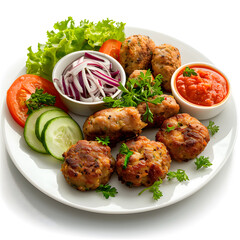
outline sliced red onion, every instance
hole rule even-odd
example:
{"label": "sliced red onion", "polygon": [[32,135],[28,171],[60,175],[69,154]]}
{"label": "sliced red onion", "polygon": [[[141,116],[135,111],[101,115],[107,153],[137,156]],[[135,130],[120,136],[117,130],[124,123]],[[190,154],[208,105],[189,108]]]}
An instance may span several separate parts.
{"label": "sliced red onion", "polygon": [[119,85],[116,81],[112,81],[104,76],[102,76],[96,73],[92,72],[94,76],[99,77],[97,78],[103,81],[112,86],[118,87]]}
{"label": "sliced red onion", "polygon": [[88,68],[87,70],[89,75],[88,78],[89,79],[93,81],[102,95],[104,97],[105,97],[105,93],[103,89],[103,84],[102,86],[101,80],[98,79],[94,77],[90,70]]}
{"label": "sliced red onion", "polygon": [[92,94],[91,89],[88,82],[85,71],[82,71],[82,75],[84,84],[90,96],[92,97],[93,101],[95,101],[95,96]]}
{"label": "sliced red onion", "polygon": [[112,71],[113,66],[111,62],[110,63],[110,70]]}
{"label": "sliced red onion", "polygon": [[[111,77],[110,77],[102,72],[102,71],[97,70],[96,73],[97,74],[99,74],[103,77],[109,79],[109,80],[114,82],[118,82],[119,81],[115,79]],[[119,87],[119,84],[118,85]]]}
{"label": "sliced red onion", "polygon": [[81,94],[85,99],[87,97],[87,93],[86,88],[84,84],[82,75],[82,71],[81,70],[78,74],[78,79],[81,86],[83,90],[81,93]]}
{"label": "sliced red onion", "polygon": [[90,53],[85,53],[85,55],[81,57],[72,63],[67,66],[62,75],[62,81],[58,81],[59,87],[64,94],[76,100],[87,102],[93,102],[100,101],[106,96],[112,96],[118,89],[120,79],[120,71],[118,70],[112,71],[112,63],[106,58]]}
{"label": "sliced red onion", "polygon": [[76,95],[75,97],[74,92],[72,85],[73,84],[69,84],[69,86],[68,91],[71,98],[76,99]]}
{"label": "sliced red onion", "polygon": [[108,67],[104,64],[99,64],[96,66],[92,66],[88,64],[88,69],[95,70],[97,70],[105,72],[109,75],[111,75],[111,72],[110,72]]}
{"label": "sliced red onion", "polygon": [[99,57],[100,56],[97,56],[94,54],[89,53],[85,52],[84,56],[87,58],[98,61],[103,62],[109,61],[107,59]]}
{"label": "sliced red onion", "polygon": [[78,90],[77,89],[74,84],[71,84],[74,94],[76,100],[80,100],[80,94]]}
{"label": "sliced red onion", "polygon": [[68,72],[66,71],[69,71],[71,67],[72,69],[72,64],[69,64],[65,69],[62,74],[63,75],[64,75]]}
{"label": "sliced red onion", "polygon": [[64,79],[64,76],[62,76],[62,81],[63,89],[63,93],[69,96],[69,94],[67,90],[66,83]]}
{"label": "sliced red onion", "polygon": [[105,69],[104,68],[102,65],[92,62],[93,63],[89,63],[88,66],[94,66],[101,69]]}
{"label": "sliced red onion", "polygon": [[110,73],[112,78],[116,77],[120,72],[118,69],[117,71],[113,72]]}
{"label": "sliced red onion", "polygon": [[78,77],[76,75],[74,76],[73,77],[73,83],[74,85],[81,94],[83,91],[83,89],[80,84],[79,81]]}

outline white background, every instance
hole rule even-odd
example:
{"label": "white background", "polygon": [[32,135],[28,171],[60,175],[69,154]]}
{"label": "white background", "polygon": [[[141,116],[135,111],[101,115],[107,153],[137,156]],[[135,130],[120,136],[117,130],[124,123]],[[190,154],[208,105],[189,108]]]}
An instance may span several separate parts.
{"label": "white background", "polygon": [[[150,212],[130,215],[106,215],[90,213],[68,207],[46,196],[31,185],[20,173],[15,167],[5,149],[3,141],[1,137],[0,148],[1,146],[0,170],[1,178],[0,182],[1,188],[0,208],[1,216],[1,235],[9,239],[17,238],[26,239],[49,239],[53,237],[60,239],[72,238],[83,239],[169,239],[221,239],[239,235],[239,229],[240,199],[239,194],[240,142],[238,138],[235,147],[227,162],[219,173],[202,189],[190,197],[178,203],[168,207]],[[26,60],[27,48],[45,40],[47,30],[51,30],[54,23],[65,19],[70,15],[77,21],[85,18],[95,21],[107,18],[125,22],[130,26],[146,28],[164,33],[174,37],[190,45],[205,55],[230,78],[234,98],[239,112],[240,96],[239,92],[240,48],[240,10],[237,0],[219,1],[204,0],[194,1],[159,1],[129,1],[103,1],[90,0],[86,1],[59,1],[32,1],[8,1],[1,2],[0,17],[0,58],[1,110],[5,102],[6,90],[24,65]]]}

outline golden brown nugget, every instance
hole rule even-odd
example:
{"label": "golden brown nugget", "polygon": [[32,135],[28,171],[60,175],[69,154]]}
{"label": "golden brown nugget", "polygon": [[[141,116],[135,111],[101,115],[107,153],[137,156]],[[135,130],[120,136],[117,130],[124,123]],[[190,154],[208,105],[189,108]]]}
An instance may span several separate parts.
{"label": "golden brown nugget", "polygon": [[205,148],[210,139],[209,133],[207,128],[199,121],[195,118],[186,113],[182,113],[184,114],[179,114],[168,119],[163,122],[162,126],[156,135],[156,141],[159,141],[165,144],[172,158],[173,159],[180,162],[190,160],[196,158]]}
{"label": "golden brown nugget", "polygon": [[135,107],[125,107],[123,108],[110,108],[99,111],[88,117],[83,126],[83,130],[84,134],[86,140],[95,140],[97,136],[105,138],[109,136],[111,145],[115,145],[119,141],[138,136],[141,132],[143,128],[148,124],[142,122],[141,117],[138,111]]}
{"label": "golden brown nugget", "polygon": [[171,78],[176,69],[180,67],[181,65],[181,58],[179,50],[175,47],[171,45],[167,44],[163,44],[159,46],[158,46],[154,49],[151,64],[152,64],[153,76],[155,77],[159,74],[163,75],[162,84],[163,88],[168,92],[171,92]]}
{"label": "golden brown nugget", "polygon": [[116,160],[116,170],[120,181],[130,187],[135,186],[150,186],[156,181],[160,179],[158,178],[164,179],[170,167],[171,162],[171,158],[169,154],[167,149],[163,143],[152,141],[147,138],[143,136],[139,136],[126,142],[126,144],[133,153],[130,157],[126,169],[123,168],[126,155],[119,153]]}
{"label": "golden brown nugget", "polygon": [[107,184],[113,172],[115,163],[114,159],[111,154],[111,150],[109,146],[104,146],[96,141],[92,141],[80,140],[76,144],[72,146],[63,154],[64,158],[64,161],[62,165],[61,170],[66,180],[70,185],[78,190],[83,191],[91,190],[98,188],[100,184]]}
{"label": "golden brown nugget", "polygon": [[120,51],[120,63],[123,67],[125,71],[128,76],[135,70],[142,70],[151,68],[151,62],[153,51],[155,47],[155,45],[154,41],[147,36],[141,35],[134,35],[125,39],[125,40],[122,44]]}

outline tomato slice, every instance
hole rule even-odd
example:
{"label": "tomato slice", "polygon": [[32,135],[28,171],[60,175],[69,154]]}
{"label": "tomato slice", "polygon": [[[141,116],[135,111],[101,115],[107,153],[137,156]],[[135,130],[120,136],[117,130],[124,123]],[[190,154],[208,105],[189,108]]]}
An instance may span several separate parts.
{"label": "tomato slice", "polygon": [[67,109],[62,102],[59,95],[52,82],[49,81],[39,76],[28,74],[21,76],[15,80],[7,92],[7,97],[6,99],[8,108],[11,114],[14,119],[20,126],[24,127],[26,121],[28,114],[27,116],[28,109],[25,103],[25,102],[29,97],[30,99],[31,94],[35,92],[36,88],[43,89],[45,93],[46,92],[52,95],[56,96],[56,101],[55,106],[61,108],[65,111],[67,111]]}
{"label": "tomato slice", "polygon": [[114,39],[110,39],[106,41],[105,41],[99,50],[99,52],[101,52],[107,54],[111,56],[117,60],[119,61],[119,55],[122,43],[122,42],[119,41]]}

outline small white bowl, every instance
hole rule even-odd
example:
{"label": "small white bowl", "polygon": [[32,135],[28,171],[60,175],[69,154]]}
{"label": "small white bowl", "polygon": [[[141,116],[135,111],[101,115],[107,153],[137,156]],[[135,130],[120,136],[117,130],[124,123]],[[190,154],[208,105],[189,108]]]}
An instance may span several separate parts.
{"label": "small white bowl", "polygon": [[[178,102],[180,106],[181,112],[185,112],[190,114],[192,116],[200,120],[204,120],[209,119],[214,117],[224,110],[225,106],[229,99],[230,93],[230,85],[229,81],[227,77],[221,70],[210,64],[201,62],[192,62],[183,65],[176,70],[172,76],[171,81],[171,85],[172,93],[176,100]],[[197,105],[188,101],[182,96],[180,94],[177,89],[176,84],[176,79],[180,71],[181,71],[187,67],[188,66],[189,68],[198,66],[201,67],[205,67],[215,71],[223,76],[226,80],[228,84],[228,93],[226,97],[219,103],[211,106],[203,106]]]}
{"label": "small white bowl", "polygon": [[[126,82],[126,75],[124,70],[119,62],[110,56],[106,54],[96,51],[92,51],[88,50],[86,51],[79,51],[71,53],[65,56],[58,61],[53,70],[52,78],[54,86],[59,93],[61,98],[61,99],[68,109],[72,112],[79,115],[88,116],[99,110],[103,109],[105,104],[103,101],[93,102],[84,102],[73,99],[63,94],[57,83],[54,79],[61,79],[63,71],[65,70],[67,66],[85,54],[85,52],[92,53],[99,56],[107,58],[112,64],[113,68],[114,71],[119,70],[120,72],[121,82],[124,86]],[[121,90],[117,90],[117,92],[111,97],[113,98],[117,97],[121,92]]]}

